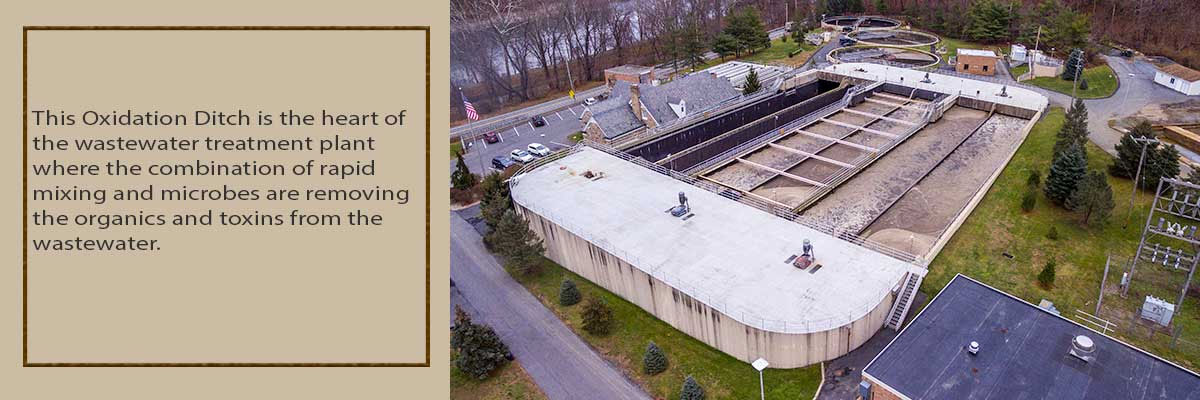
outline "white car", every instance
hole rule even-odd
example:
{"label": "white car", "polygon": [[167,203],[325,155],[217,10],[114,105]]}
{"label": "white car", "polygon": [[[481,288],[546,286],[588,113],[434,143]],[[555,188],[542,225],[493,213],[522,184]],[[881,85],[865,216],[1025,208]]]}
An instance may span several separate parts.
{"label": "white car", "polygon": [[595,97],[590,97],[584,100],[584,105],[588,105],[589,106],[594,104],[598,101],[597,100]]}
{"label": "white car", "polygon": [[524,150],[520,149],[514,149],[510,154],[511,159],[524,163],[534,160],[534,156],[528,152]]}
{"label": "white car", "polygon": [[532,143],[527,146],[528,151],[533,154],[537,156],[547,156],[551,152],[549,148],[539,143]]}

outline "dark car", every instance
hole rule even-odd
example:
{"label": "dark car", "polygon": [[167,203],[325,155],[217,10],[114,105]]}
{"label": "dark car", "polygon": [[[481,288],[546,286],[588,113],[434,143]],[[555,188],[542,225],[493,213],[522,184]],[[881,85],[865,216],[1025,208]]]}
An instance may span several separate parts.
{"label": "dark car", "polygon": [[540,127],[546,125],[546,121],[544,117],[540,116],[535,116],[531,118],[531,124],[536,127]]}
{"label": "dark car", "polygon": [[492,144],[498,143],[500,140],[498,135],[496,132],[492,131],[493,132],[489,132],[484,135],[484,139],[487,143]]}
{"label": "dark car", "polygon": [[500,170],[504,170],[510,166],[514,165],[515,163],[513,160],[506,156],[498,156],[492,159],[492,166],[496,169]]}

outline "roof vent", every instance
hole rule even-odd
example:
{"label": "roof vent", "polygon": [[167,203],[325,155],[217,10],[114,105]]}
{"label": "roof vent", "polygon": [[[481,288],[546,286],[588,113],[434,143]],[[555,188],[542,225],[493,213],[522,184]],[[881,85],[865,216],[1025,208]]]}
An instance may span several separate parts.
{"label": "roof vent", "polygon": [[1070,352],[1068,353],[1086,362],[1090,362],[1095,360],[1095,346],[1093,340],[1084,335],[1077,335],[1072,339]]}
{"label": "roof vent", "polygon": [[977,355],[980,349],[980,346],[978,342],[974,341],[972,341],[971,343],[970,341],[968,348],[968,352],[972,355]]}

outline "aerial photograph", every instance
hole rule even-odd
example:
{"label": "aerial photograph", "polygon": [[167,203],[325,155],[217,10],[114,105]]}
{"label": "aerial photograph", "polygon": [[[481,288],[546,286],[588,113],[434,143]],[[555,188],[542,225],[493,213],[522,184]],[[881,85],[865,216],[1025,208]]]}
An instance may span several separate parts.
{"label": "aerial photograph", "polygon": [[1200,7],[1196,0],[451,0],[449,109],[450,197],[450,397],[454,399],[1200,399],[1200,204]]}

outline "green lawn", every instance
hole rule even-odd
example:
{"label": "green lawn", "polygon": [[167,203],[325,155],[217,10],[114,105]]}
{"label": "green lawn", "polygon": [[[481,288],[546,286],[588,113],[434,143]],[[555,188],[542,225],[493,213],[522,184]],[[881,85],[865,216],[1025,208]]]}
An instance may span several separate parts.
{"label": "green lawn", "polygon": [[1011,75],[1015,79],[1020,77],[1028,72],[1030,67],[1028,63],[1016,67],[1010,68]]}
{"label": "green lawn", "polygon": [[[1080,98],[1101,98],[1111,96],[1117,89],[1118,81],[1108,64],[1098,66],[1084,69],[1082,77],[1087,80],[1089,86],[1087,90],[1078,89],[1077,93]],[[1023,82],[1032,85],[1067,94],[1072,94],[1073,81],[1064,80],[1059,77],[1040,77]]]}
{"label": "green lawn", "polygon": [[581,142],[584,138],[584,134],[582,131],[578,131],[569,135],[568,138],[573,144]]}
{"label": "green lawn", "polygon": [[462,150],[462,146],[461,142],[457,141],[452,141],[450,144],[450,157],[453,158],[457,156]]}
{"label": "green lawn", "polygon": [[485,380],[480,381],[464,374],[452,365],[450,377],[450,399],[472,400],[479,399],[534,400],[543,400],[547,398],[533,382],[517,361],[514,361],[496,371]]}
{"label": "green lawn", "polygon": [[[723,59],[719,57],[697,66],[694,70],[698,71],[730,61],[736,60],[764,64],[770,64],[778,62],[784,64],[794,67],[802,66],[809,58],[816,47],[806,42],[797,43],[789,37],[787,43],[781,39],[772,41],[771,47],[759,51],[748,55],[744,54],[739,57],[727,57]],[[792,57],[787,56],[798,49],[802,50],[802,52]]]}
{"label": "green lawn", "polygon": [[[931,265],[921,290],[932,296],[944,287],[956,273],[962,273],[1035,304],[1044,298],[1053,301],[1064,316],[1073,316],[1076,309],[1094,313],[1107,253],[1130,259],[1136,247],[1151,199],[1150,193],[1140,193],[1129,226],[1123,229],[1132,185],[1130,180],[1110,177],[1116,207],[1107,224],[1080,225],[1080,215],[1051,204],[1039,189],[1036,208],[1030,213],[1021,212],[1020,204],[1030,170],[1042,171],[1043,182],[1048,169],[1056,132],[1065,118],[1062,108],[1054,108],[1038,123],[982,201]],[[1131,324],[1125,323],[1115,335],[1123,340],[1188,367],[1194,367],[1200,359],[1200,346],[1170,349],[1164,335],[1149,340],[1143,327],[1138,335],[1127,331]],[[1146,293],[1136,284],[1127,299],[1114,294],[1105,296],[1103,317],[1128,316],[1137,310]],[[1200,302],[1189,297],[1176,320],[1183,328],[1185,340],[1200,341]],[[1048,259],[1057,260],[1057,278],[1053,288],[1047,289],[1038,285],[1036,276]],[[1087,149],[1090,169],[1107,168],[1113,158],[1090,142]],[[1121,277],[1115,265],[1107,281],[1110,287]],[[1139,265],[1138,276],[1143,278],[1152,275],[1154,269]],[[1059,232],[1059,240],[1055,241],[1045,238],[1051,226]],[[1150,293],[1174,301],[1175,296],[1167,290]],[[1004,256],[1004,251],[1014,256],[1011,260]],[[1175,278],[1182,282],[1182,276],[1176,273]]]}
{"label": "green lawn", "polygon": [[978,49],[993,50],[999,57],[1006,53],[1004,46],[996,45],[986,45],[957,39],[947,38],[943,36],[940,36],[940,42],[934,46],[939,47],[945,46],[947,50],[946,54],[939,54],[945,62],[950,56],[956,56],[958,48]]}
{"label": "green lawn", "polygon": [[[519,281],[547,307],[560,317],[566,324],[607,359],[619,367],[653,397],[660,399],[678,399],[685,375],[692,375],[704,388],[709,399],[747,399],[759,397],[758,375],[752,366],[723,353],[677,330],[636,306],[547,260],[542,274],[535,277],[517,277]],[[579,315],[583,302],[570,307],[562,307],[556,301],[563,276],[574,280],[584,297],[599,296],[605,299],[612,308],[617,321],[614,331],[609,336],[597,337],[583,331],[580,327],[581,320]],[[821,381],[820,365],[813,365],[808,367],[795,369],[767,369],[764,376],[767,399],[811,399]],[[664,350],[669,360],[669,368],[663,373],[653,376],[643,375],[641,362],[645,348],[651,339]]]}

